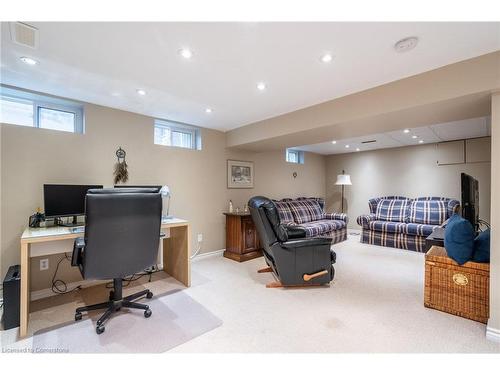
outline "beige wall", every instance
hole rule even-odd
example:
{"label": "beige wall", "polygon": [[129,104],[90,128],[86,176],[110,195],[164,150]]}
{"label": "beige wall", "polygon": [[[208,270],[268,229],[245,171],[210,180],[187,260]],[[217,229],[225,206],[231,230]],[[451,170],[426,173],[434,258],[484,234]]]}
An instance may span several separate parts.
{"label": "beige wall", "polygon": [[[273,199],[279,199],[287,197],[295,198],[301,196],[311,197],[312,196],[325,197],[325,175],[326,157],[319,154],[305,153],[305,164],[294,164],[285,162],[285,155],[284,151],[277,152],[253,153],[249,152],[231,152],[230,157],[237,160],[255,160],[255,172],[257,176],[254,189],[250,191],[246,189],[228,189],[228,199],[232,200],[235,206],[243,207],[245,203],[251,195],[263,195]],[[293,172],[297,172],[297,178],[293,177]]]}
{"label": "beige wall", "polygon": [[492,112],[491,125],[492,131],[491,182],[492,193],[491,200],[491,223],[492,227],[491,238],[490,281],[490,317],[488,323],[488,334],[497,341],[500,342],[500,236],[498,231],[500,227],[500,92],[492,95]]}
{"label": "beige wall", "polygon": [[349,219],[349,228],[359,228],[355,219],[360,215],[369,213],[368,202],[370,198],[388,195],[401,195],[409,197],[430,196],[440,196],[456,198],[460,200],[460,173],[464,172],[478,179],[480,190],[480,216],[489,222],[490,214],[490,163],[480,163],[437,166],[436,144],[424,145],[396,148],[328,156],[326,164],[327,206],[330,210],[340,211],[340,197],[341,187],[335,185],[336,177],[344,169],[346,173],[351,175],[352,185],[345,188],[345,197]]}
{"label": "beige wall", "polygon": [[[39,207],[43,207],[42,184],[47,183],[101,184],[105,186],[113,186],[112,170],[116,159],[115,150],[120,146],[126,150],[131,184],[168,184],[172,190],[171,213],[189,220],[192,224],[192,248],[197,248],[196,234],[203,233],[202,253],[225,248],[224,211],[230,198],[241,208],[251,195],[266,194],[279,198],[284,195],[325,195],[324,167],[325,157],[306,154],[306,164],[295,167],[284,161],[284,152],[260,153],[241,153],[225,149],[225,133],[206,129],[202,130],[203,150],[197,151],[153,145],[153,119],[145,116],[94,105],[85,105],[85,135],[0,124],[1,144],[1,228],[2,232],[1,245],[2,276],[10,265],[19,263],[19,237],[26,225],[29,216]],[[226,162],[227,158],[255,161],[255,188],[242,190],[226,189]],[[32,289],[38,290],[50,287],[50,282],[58,256],[51,256],[49,271],[39,271],[39,259],[34,258],[32,265]],[[65,262],[60,269],[62,278],[69,282],[80,279],[78,273]],[[291,175],[295,169],[299,172],[296,180]],[[67,250],[71,251],[71,243],[66,243]]]}

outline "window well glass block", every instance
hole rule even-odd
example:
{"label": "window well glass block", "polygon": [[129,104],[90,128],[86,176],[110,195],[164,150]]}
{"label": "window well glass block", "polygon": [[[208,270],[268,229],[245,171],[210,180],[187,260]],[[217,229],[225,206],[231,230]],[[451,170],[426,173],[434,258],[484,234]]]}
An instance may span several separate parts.
{"label": "window well glass block", "polygon": [[192,134],[178,131],[173,131],[172,134],[172,145],[174,146],[188,148],[192,148],[193,143],[192,140]]}
{"label": "window well glass block", "polygon": [[11,100],[7,98],[0,98],[0,122],[25,126],[34,126],[34,116],[33,103],[27,101]]}
{"label": "window well glass block", "polygon": [[71,112],[62,111],[53,109],[43,108],[39,108],[39,126],[40,128],[71,132],[75,132],[75,114]]}

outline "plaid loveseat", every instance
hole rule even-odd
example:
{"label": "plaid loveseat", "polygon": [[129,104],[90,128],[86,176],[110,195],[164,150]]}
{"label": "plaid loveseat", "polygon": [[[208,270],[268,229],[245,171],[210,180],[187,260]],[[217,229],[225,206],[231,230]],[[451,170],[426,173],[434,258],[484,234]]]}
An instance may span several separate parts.
{"label": "plaid loveseat", "polygon": [[296,199],[286,198],[278,201],[273,200],[277,208],[281,224],[288,224],[301,226],[306,232],[306,237],[323,237],[327,236],[332,238],[332,244],[347,240],[347,227],[348,219],[346,214],[332,213],[325,213],[324,208],[324,198],[307,198],[301,197]]}
{"label": "plaid loveseat", "polygon": [[421,252],[425,251],[425,240],[435,228],[443,224],[453,213],[454,208],[459,205],[459,201],[450,198],[434,197],[423,197],[412,199],[400,196],[389,196],[371,199],[368,203],[370,211],[370,215],[362,215],[357,218],[357,222],[362,228],[361,242],[371,244],[399,248]]}

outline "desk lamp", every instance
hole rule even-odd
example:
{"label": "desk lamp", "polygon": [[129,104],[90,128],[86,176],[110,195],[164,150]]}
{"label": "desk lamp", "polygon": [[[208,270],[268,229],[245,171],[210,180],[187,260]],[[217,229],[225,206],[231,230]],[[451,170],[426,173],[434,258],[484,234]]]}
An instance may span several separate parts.
{"label": "desk lamp", "polygon": [[[160,192],[162,196],[162,220],[172,219],[174,217],[170,215],[169,214],[169,209],[171,196],[171,192],[168,186],[166,185],[160,189]],[[168,202],[169,203],[165,204],[165,201],[168,197]]]}

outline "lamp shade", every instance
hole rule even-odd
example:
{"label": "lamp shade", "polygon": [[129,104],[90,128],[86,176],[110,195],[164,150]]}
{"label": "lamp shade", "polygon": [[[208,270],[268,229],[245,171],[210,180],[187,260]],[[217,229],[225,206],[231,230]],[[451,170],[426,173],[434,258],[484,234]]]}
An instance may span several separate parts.
{"label": "lamp shade", "polygon": [[341,175],[337,175],[337,180],[335,184],[336,185],[352,185],[350,175],[346,174],[339,174]]}

